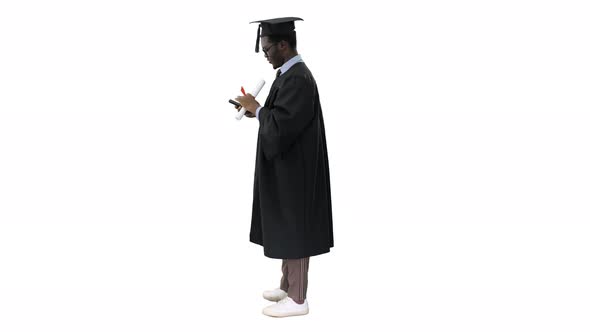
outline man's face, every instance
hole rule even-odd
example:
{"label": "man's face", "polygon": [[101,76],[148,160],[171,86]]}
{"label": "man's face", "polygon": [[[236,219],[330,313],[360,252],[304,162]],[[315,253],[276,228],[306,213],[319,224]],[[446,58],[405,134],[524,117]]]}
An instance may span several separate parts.
{"label": "man's face", "polygon": [[263,53],[265,57],[272,65],[274,69],[279,68],[282,64],[282,57],[278,49],[279,47],[278,43],[271,43],[267,37],[261,37],[261,46]]}

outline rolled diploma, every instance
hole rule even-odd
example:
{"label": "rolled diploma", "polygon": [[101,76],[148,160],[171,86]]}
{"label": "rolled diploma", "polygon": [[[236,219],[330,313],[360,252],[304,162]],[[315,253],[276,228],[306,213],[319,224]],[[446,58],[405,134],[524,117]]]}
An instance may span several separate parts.
{"label": "rolled diploma", "polygon": [[[254,91],[250,94],[254,97],[256,97],[261,90],[265,84],[265,82],[264,80],[260,80]],[[246,110],[243,106],[242,108],[238,113],[236,116],[237,121],[238,120],[241,120],[246,111]]]}

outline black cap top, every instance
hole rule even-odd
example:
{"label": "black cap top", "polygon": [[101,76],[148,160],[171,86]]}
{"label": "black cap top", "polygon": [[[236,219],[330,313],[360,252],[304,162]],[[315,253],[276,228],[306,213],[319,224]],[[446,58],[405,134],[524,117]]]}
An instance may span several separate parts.
{"label": "black cap top", "polygon": [[256,43],[255,52],[259,52],[259,41],[261,37],[273,35],[287,35],[295,30],[295,26],[294,22],[298,20],[304,20],[296,17],[282,17],[284,18],[279,18],[264,20],[249,22],[252,23],[260,23],[258,29]]}

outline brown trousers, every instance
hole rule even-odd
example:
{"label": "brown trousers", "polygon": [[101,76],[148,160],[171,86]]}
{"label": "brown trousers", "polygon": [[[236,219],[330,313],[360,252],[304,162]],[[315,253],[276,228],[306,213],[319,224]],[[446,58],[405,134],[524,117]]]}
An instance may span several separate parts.
{"label": "brown trousers", "polygon": [[298,259],[282,259],[282,273],[283,273],[280,284],[280,288],[289,294],[287,295],[296,302],[300,304],[304,303],[306,297],[308,282],[308,273],[310,257]]}

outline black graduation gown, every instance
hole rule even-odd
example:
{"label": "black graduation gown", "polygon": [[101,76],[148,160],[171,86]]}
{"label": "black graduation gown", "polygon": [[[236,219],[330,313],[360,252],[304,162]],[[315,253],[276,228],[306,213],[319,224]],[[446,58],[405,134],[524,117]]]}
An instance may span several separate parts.
{"label": "black graduation gown", "polygon": [[259,112],[259,127],[256,160],[250,241],[263,246],[265,256],[272,258],[295,259],[327,253],[333,245],[333,233],[329,169],[324,124],[317,87],[311,72],[303,62],[298,62],[274,81],[264,105]]}

